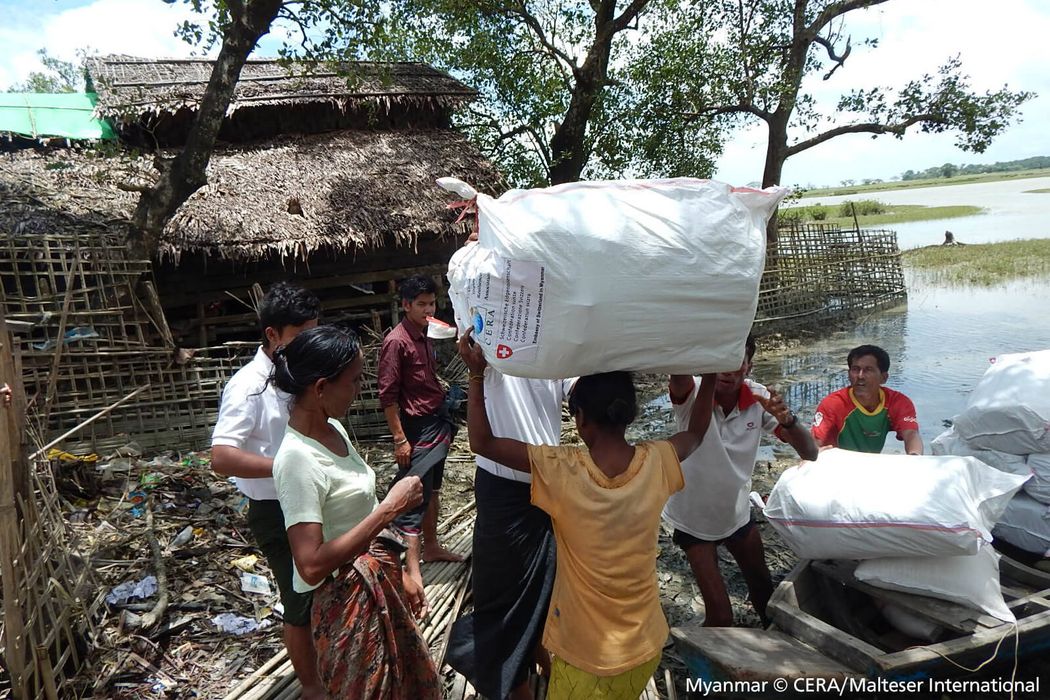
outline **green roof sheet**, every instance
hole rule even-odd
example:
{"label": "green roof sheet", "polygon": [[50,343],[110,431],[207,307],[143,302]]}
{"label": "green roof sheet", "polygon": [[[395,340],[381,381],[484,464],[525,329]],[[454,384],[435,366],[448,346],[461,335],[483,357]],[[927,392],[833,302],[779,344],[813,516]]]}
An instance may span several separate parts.
{"label": "green roof sheet", "polygon": [[34,138],[47,137],[62,137],[74,139],[115,139],[115,134],[108,123],[95,117],[94,112],[97,98],[95,93],[0,93],[0,132],[10,132]]}

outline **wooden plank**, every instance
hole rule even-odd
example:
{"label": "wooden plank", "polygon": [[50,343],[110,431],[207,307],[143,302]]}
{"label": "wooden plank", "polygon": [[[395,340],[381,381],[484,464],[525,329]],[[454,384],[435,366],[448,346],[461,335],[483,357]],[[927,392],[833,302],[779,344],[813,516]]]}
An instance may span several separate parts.
{"label": "wooden plank", "polygon": [[1005,577],[1022,584],[1028,585],[1038,590],[1050,588],[1050,573],[1045,572],[1025,565],[1003,554],[999,563],[1001,577]]}
{"label": "wooden plank", "polygon": [[851,670],[814,649],[779,631],[747,628],[725,628],[705,627],[695,623],[686,626],[673,628],[671,633],[679,650],[687,654],[698,653],[710,663],[723,680],[761,680],[770,682],[777,678],[819,677],[824,678],[843,678],[855,675]]}
{"label": "wooden plank", "polygon": [[811,578],[816,575],[809,570],[810,561],[802,561],[775,590],[768,606],[769,612],[776,626],[796,639],[812,647],[857,672],[865,673],[876,664],[876,660],[884,654],[882,650],[847,634],[809,613],[802,606],[809,605],[809,600],[814,594]]}

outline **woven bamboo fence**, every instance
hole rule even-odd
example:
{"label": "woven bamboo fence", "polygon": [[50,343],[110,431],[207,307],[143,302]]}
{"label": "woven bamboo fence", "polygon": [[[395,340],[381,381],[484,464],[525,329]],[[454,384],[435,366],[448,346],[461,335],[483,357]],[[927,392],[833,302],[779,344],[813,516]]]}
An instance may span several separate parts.
{"label": "woven bamboo fence", "polygon": [[50,463],[37,453],[26,459],[28,439],[24,419],[24,396],[20,379],[20,362],[0,311],[0,381],[13,387],[15,400],[10,408],[0,408],[0,501],[0,571],[3,599],[3,657],[5,677],[0,685],[0,697],[49,700],[79,696],[84,671],[90,667],[89,650],[95,645],[96,631],[91,623],[101,599],[93,571],[79,552],[81,548],[78,536],[68,525],[60,503]]}
{"label": "woven bamboo fence", "polygon": [[838,323],[878,309],[898,304],[907,298],[900,252],[894,231],[844,230],[835,226],[809,225],[780,228],[777,246],[768,252],[765,270],[761,284],[755,324],[759,333],[817,327],[831,323]]}
{"label": "woven bamboo fence", "polygon": [[149,261],[133,259],[123,241],[105,229],[88,227],[60,234],[26,235],[11,232],[0,238],[0,304],[10,326],[22,340],[22,376],[30,403],[28,414],[34,429],[44,442],[62,434],[141,387],[148,388],[70,438],[62,447],[67,450],[109,451],[133,440],[143,449],[199,446],[207,442],[217,412],[222,383],[255,351],[255,343],[229,343],[219,347],[188,351],[175,349],[154,285]]}

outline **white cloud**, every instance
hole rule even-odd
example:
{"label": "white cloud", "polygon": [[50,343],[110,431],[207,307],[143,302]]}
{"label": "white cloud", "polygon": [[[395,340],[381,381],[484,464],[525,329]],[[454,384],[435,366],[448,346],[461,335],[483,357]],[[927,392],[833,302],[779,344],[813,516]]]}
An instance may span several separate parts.
{"label": "white cloud", "polygon": [[[824,112],[832,111],[839,95],[851,89],[878,86],[897,87],[925,73],[933,73],[949,57],[959,54],[975,90],[995,90],[1007,83],[1011,89],[1035,90],[1041,97],[1022,106],[1023,122],[1010,127],[984,154],[966,153],[955,147],[952,134],[923,134],[914,128],[900,141],[890,136],[853,135],[837,138],[794,157],[786,162],[783,180],[786,184],[837,184],[840,180],[873,177],[887,179],[910,168],[919,170],[946,162],[980,163],[1018,159],[1038,155],[1050,155],[1050,139],[1041,127],[1050,117],[1050,75],[1045,71],[1046,37],[1050,35],[1050,4],[1041,0],[1000,0],[991,5],[984,0],[894,0],[878,7],[850,14],[844,31],[854,37],[854,50],[845,64],[826,82],[818,75],[808,77],[804,87],[813,92]],[[765,155],[765,130],[761,127],[737,135],[719,162],[718,177],[733,183],[760,179]],[[877,49],[859,47],[860,38],[878,37]]]}
{"label": "white cloud", "polygon": [[88,49],[102,54],[117,53],[157,57],[183,57],[191,55],[192,48],[173,34],[179,23],[195,16],[184,3],[167,4],[158,0],[97,0],[86,5],[43,16],[40,11],[46,9],[46,5],[34,7],[32,13],[12,12],[0,29],[0,45],[6,47],[0,59],[0,89],[5,89],[11,84],[25,80],[29,73],[42,68],[37,55],[38,49],[45,48],[51,56],[68,61],[75,61],[77,49]]}

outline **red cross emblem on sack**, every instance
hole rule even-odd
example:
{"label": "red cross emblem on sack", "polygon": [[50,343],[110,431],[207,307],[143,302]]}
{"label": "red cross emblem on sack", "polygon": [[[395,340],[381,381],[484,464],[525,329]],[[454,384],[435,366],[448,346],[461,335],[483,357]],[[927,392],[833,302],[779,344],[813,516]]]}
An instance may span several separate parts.
{"label": "red cross emblem on sack", "polygon": [[511,348],[503,344],[497,345],[496,353],[497,359],[506,359],[512,356],[513,352]]}

